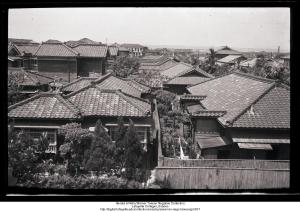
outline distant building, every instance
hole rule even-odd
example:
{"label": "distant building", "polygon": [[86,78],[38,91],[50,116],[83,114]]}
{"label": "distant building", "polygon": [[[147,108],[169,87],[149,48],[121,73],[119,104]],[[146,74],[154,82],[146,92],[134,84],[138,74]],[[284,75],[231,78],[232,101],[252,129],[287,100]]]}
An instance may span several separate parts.
{"label": "distant building", "polygon": [[11,68],[22,68],[28,70],[36,70],[37,68],[37,61],[35,56],[34,58],[34,54],[39,47],[39,43],[33,42],[32,40],[18,39],[13,39],[9,38],[8,53],[8,67]]}
{"label": "distant building", "polygon": [[216,61],[216,64],[221,65],[227,64],[228,65],[232,65],[239,64],[241,61],[246,60],[246,59],[247,58],[242,55],[229,55],[227,56],[222,58]]}
{"label": "distant building", "polygon": [[284,67],[289,68],[290,68],[290,55],[287,55],[280,58],[283,59],[283,63]]}
{"label": "distant building", "polygon": [[240,55],[241,57],[242,53],[241,52],[234,50],[227,46],[223,46],[225,47],[222,47],[216,51],[216,59],[218,59],[218,60],[230,55]]}
{"label": "distant building", "polygon": [[105,45],[93,43],[93,44],[82,43],[78,43],[67,46],[67,45],[59,41],[55,40],[49,40],[42,43],[36,52],[35,55],[38,61],[38,72],[42,73],[50,77],[57,77],[69,82],[75,80],[79,76],[83,77],[87,77],[91,74],[94,75],[95,73],[99,75],[104,75],[106,71],[105,70],[106,61],[108,56],[108,47]]}
{"label": "distant building", "polygon": [[140,57],[144,55],[144,52],[145,46],[143,46],[139,44],[121,44],[120,47],[123,47],[128,49],[129,50],[129,54],[134,57]]}

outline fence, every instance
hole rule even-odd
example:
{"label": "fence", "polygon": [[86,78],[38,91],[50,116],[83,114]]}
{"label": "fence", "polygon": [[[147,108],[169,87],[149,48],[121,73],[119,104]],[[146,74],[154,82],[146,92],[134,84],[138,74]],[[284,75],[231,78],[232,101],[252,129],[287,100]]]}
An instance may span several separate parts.
{"label": "fence", "polygon": [[238,168],[247,168],[268,169],[290,169],[290,162],[287,160],[253,160],[231,159],[194,159],[182,160],[173,158],[161,157],[161,166],[170,167],[217,167]]}
{"label": "fence", "polygon": [[170,188],[183,189],[262,189],[285,188],[289,188],[290,178],[289,161],[278,161],[256,160],[181,160],[161,157],[159,162],[161,165],[156,168],[155,177],[157,181],[166,182],[170,185]]}

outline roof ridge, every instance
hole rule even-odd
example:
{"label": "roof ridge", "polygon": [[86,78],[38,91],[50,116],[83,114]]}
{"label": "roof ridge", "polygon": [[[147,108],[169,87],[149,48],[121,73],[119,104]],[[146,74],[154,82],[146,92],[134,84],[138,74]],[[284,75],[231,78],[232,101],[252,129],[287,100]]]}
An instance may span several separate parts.
{"label": "roof ridge", "polygon": [[[24,71],[24,75],[29,78],[33,81],[35,82],[33,83],[37,83],[35,84],[39,83],[39,81],[31,76],[28,72]],[[23,77],[23,79],[24,79],[24,78]]]}
{"label": "roof ridge", "polygon": [[72,85],[75,83],[76,83],[82,80],[84,78],[81,77],[79,78],[78,78],[75,80],[69,83],[62,86],[61,89],[63,89]]}
{"label": "roof ridge", "polygon": [[254,79],[255,80],[259,80],[265,82],[269,82],[271,83],[276,81],[276,80],[265,78],[258,76],[246,73],[236,70],[234,70],[233,73],[243,76]]}
{"label": "roof ridge", "polygon": [[186,89],[190,88],[194,86],[196,86],[203,83],[213,80],[226,76],[235,73],[233,72],[228,72],[228,73],[212,78],[211,78],[205,81],[200,82],[196,84],[187,86]]}
{"label": "roof ridge", "polygon": [[42,45],[43,44],[39,44],[38,48],[36,50],[33,55],[36,56],[37,56],[37,53],[40,49]]}
{"label": "roof ridge", "polygon": [[[111,75],[111,73],[107,73],[107,74],[102,76],[95,80],[92,80],[91,83],[75,91],[65,95],[64,96],[68,98],[84,90],[92,87],[96,87],[96,84],[107,78],[107,77]],[[77,82],[79,81],[78,79]]]}
{"label": "roof ridge", "polygon": [[106,74],[101,76],[97,79],[93,81],[93,83],[98,84],[100,82],[101,82],[106,79],[110,76],[113,76],[111,72],[110,73],[106,73]]}
{"label": "roof ridge", "polygon": [[10,51],[13,47],[16,51],[17,49],[17,52],[21,55],[22,55],[22,51],[21,53],[14,43],[12,43],[9,48]]}
{"label": "roof ridge", "polygon": [[93,84],[88,84],[90,85],[87,85],[75,91],[65,95],[63,96],[67,98],[74,96],[73,95],[79,94],[78,93],[90,88],[93,88],[91,87],[95,88]]}
{"label": "roof ridge", "polygon": [[57,94],[54,95],[56,99],[57,99],[72,111],[75,113],[75,117],[76,115],[80,116],[81,112],[79,108],[78,108],[74,105],[68,100],[64,98],[59,94],[55,93]]}
{"label": "roof ridge", "polygon": [[69,50],[69,51],[73,53],[77,56],[81,56],[79,55],[81,54],[72,48],[63,43],[60,44]]}
{"label": "roof ridge", "polygon": [[135,107],[137,107],[140,112],[144,114],[145,114],[149,111],[144,112],[146,111],[142,110],[144,109],[139,106],[141,105],[135,104],[137,103],[131,101],[125,98],[127,97],[131,98],[135,98],[136,99],[144,102],[149,104],[148,102],[136,97],[123,93],[121,90],[114,90],[116,91],[115,93],[122,97],[125,101],[129,103]]}
{"label": "roof ridge", "polygon": [[249,105],[236,115],[236,116],[231,119],[227,120],[225,120],[230,122],[230,124],[232,124],[243,114],[254,104],[257,102],[268,93],[275,87],[276,87],[276,83],[275,82],[271,84],[270,87],[266,88],[264,91],[264,92],[251,102],[250,101]]}
{"label": "roof ridge", "polygon": [[44,77],[49,79],[53,79],[54,81],[54,78],[53,78],[39,74],[35,72],[26,71],[25,69],[25,72],[39,76]]}

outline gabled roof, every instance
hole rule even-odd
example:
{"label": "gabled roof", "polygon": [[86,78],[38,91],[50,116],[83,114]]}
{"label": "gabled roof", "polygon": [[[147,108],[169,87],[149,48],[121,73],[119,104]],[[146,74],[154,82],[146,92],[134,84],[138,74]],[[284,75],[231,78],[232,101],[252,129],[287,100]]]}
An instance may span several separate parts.
{"label": "gabled roof", "polygon": [[47,43],[43,42],[39,47],[36,52],[35,55],[38,56],[63,57],[75,57],[79,54],[71,48],[62,43]]}
{"label": "gabled roof", "polygon": [[107,56],[108,47],[106,45],[98,44],[82,44],[75,46],[73,49],[78,52],[80,57],[90,57],[103,58]]}
{"label": "gabled roof", "polygon": [[237,59],[244,56],[240,55],[229,55],[221,59],[217,60],[217,62],[224,63],[232,63]]}
{"label": "gabled roof", "polygon": [[159,61],[148,63],[143,63],[145,62],[140,63],[139,71],[140,70],[152,70],[163,71],[167,69],[177,65],[179,63],[169,58],[164,58]]}
{"label": "gabled roof", "polygon": [[23,57],[24,53],[29,53],[33,55],[39,47],[39,44],[31,43],[29,44],[12,44],[9,49],[9,52],[12,48],[14,49],[18,52],[21,57],[22,55]]}
{"label": "gabled roof", "polygon": [[88,86],[76,92],[70,94],[66,96],[67,99],[80,109],[83,116],[115,116],[138,117],[146,117],[150,115],[151,108],[150,104],[143,100],[127,95],[120,91],[116,90],[110,90],[102,89],[96,86]]}
{"label": "gabled roof", "polygon": [[219,110],[228,112],[223,116],[218,119],[224,125],[231,125],[235,120],[238,117],[251,105],[259,98],[265,93],[272,88],[275,84],[274,80],[267,79],[238,72],[235,72],[219,77],[206,81],[190,87],[189,86],[188,90],[191,94],[200,95],[207,95],[207,97],[200,102],[208,110]]}
{"label": "gabled roof", "polygon": [[290,128],[290,93],[289,88],[283,86],[277,85],[272,88],[265,93],[242,114],[233,122],[233,127],[260,128]]}
{"label": "gabled roof", "polygon": [[141,97],[141,94],[145,91],[141,90],[141,89],[140,85],[138,88],[136,82],[132,81],[134,80],[128,80],[109,75],[108,77],[104,78],[103,77],[96,80],[93,82],[101,89],[109,89],[116,90],[121,89],[124,93],[137,97]]}
{"label": "gabled roof", "polygon": [[92,84],[94,84],[101,89],[107,89],[116,90],[121,89],[124,93],[137,97],[141,97],[141,93],[146,93],[150,91],[150,87],[144,85],[137,82],[132,79],[127,79],[119,78],[115,76],[112,76],[110,72],[107,74],[102,76],[98,78],[84,77],[78,79],[62,87],[62,91],[69,92],[76,92]]}
{"label": "gabled roof", "polygon": [[8,118],[29,118],[58,119],[76,119],[80,118],[79,110],[73,105],[58,94],[54,93],[41,93],[8,107]]}
{"label": "gabled roof", "polygon": [[219,54],[236,55],[241,55],[242,53],[238,51],[232,49],[227,46],[225,46],[220,49],[216,51],[217,56]]}
{"label": "gabled roof", "polygon": [[178,77],[174,78],[166,82],[166,84],[175,85],[192,85],[200,83],[210,79],[211,78],[203,77]]}
{"label": "gabled roof", "polygon": [[174,66],[167,69],[161,72],[162,75],[167,77],[169,78],[173,78],[184,72],[193,68],[193,66],[189,64],[181,62],[178,63]]}
{"label": "gabled roof", "polygon": [[115,46],[110,46],[108,47],[110,55],[111,56],[117,56],[118,54],[118,48]]}

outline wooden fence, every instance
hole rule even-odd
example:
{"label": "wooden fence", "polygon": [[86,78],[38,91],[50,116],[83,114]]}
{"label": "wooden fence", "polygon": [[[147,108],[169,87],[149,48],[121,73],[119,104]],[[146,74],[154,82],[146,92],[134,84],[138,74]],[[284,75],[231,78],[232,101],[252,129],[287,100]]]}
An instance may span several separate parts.
{"label": "wooden fence", "polygon": [[268,169],[290,169],[290,162],[287,160],[256,160],[234,159],[193,159],[183,160],[172,158],[165,157],[161,157],[161,166],[170,167],[216,167],[237,168],[247,168]]}
{"label": "wooden fence", "polygon": [[160,163],[161,165],[156,168],[155,175],[156,181],[165,182],[169,184],[170,188],[181,189],[262,189],[289,188],[290,178],[289,161],[278,161],[256,160],[182,160],[160,157]]}

